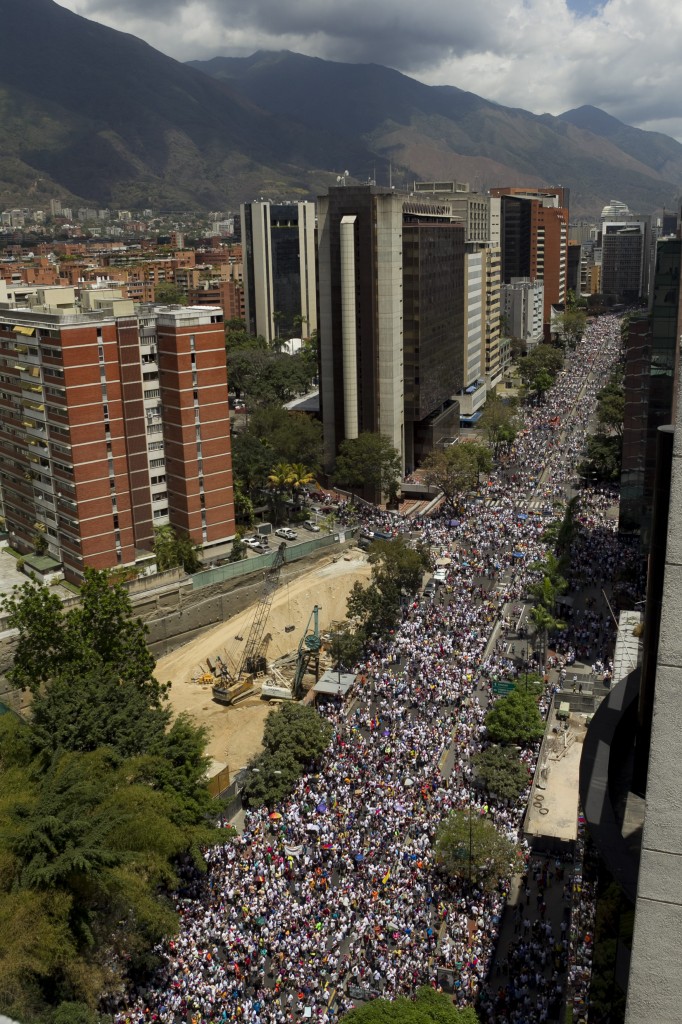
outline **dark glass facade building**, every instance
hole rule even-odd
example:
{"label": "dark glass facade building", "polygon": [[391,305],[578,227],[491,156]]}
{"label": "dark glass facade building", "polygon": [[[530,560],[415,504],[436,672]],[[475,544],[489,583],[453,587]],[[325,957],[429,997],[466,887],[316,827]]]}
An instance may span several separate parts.
{"label": "dark glass facade building", "polygon": [[622,532],[640,535],[643,551],[649,550],[656,458],[657,432],[659,427],[674,421],[675,400],[679,361],[680,305],[680,267],[682,255],[682,240],[668,239],[657,244],[650,313],[631,319],[626,346],[624,429],[621,483],[621,507],[619,525]]}
{"label": "dark glass facade building", "polygon": [[464,384],[464,284],[465,224],[453,220],[449,203],[412,197],[374,186],[348,186],[331,189],[319,202],[319,292],[321,393],[326,465],[331,468],[341,442],[364,431],[378,431],[388,437],[401,454],[405,470],[409,472],[438,439],[454,438],[459,432],[459,406],[453,397]]}

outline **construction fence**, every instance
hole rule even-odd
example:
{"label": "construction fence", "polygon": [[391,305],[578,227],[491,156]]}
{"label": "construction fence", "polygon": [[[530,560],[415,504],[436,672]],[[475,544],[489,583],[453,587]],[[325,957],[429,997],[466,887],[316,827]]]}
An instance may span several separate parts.
{"label": "construction fence", "polygon": [[[276,549],[254,557],[251,557],[194,574],[191,578],[193,590],[213,585],[270,568],[277,553]],[[317,552],[322,549],[350,540],[355,534],[355,530],[344,530],[299,543],[287,546],[285,564],[289,564]]]}

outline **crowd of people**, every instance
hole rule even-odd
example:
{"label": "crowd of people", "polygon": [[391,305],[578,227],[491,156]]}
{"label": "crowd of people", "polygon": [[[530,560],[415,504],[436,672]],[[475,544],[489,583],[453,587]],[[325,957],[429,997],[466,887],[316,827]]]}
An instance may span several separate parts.
{"label": "crowd of people", "polygon": [[[494,680],[518,673],[520,660],[490,640],[494,624],[508,618],[538,571],[529,567],[547,553],[541,536],[570,492],[598,390],[620,352],[619,324],[615,317],[604,317],[589,326],[584,344],[573,354],[545,403],[527,411],[525,427],[478,496],[457,521],[442,513],[424,521],[420,536],[440,561],[447,560],[447,581],[433,600],[415,597],[389,641],[379,639],[357,668],[359,681],[350,704],[326,706],[335,735],[315,774],[306,774],[284,804],[248,811],[241,835],[207,851],[208,877],[188,879],[176,902],[181,921],[180,933],[161,950],[163,965],[146,985],[125,997],[115,1016],[118,1024],[243,1021],[252,1024],[280,1024],[303,1017],[328,1024],[365,997],[410,994],[422,983],[446,987],[459,1005],[478,1003],[483,1020],[508,1024],[551,1020],[563,994],[567,967],[567,937],[559,924],[522,919],[506,982],[496,987],[491,965],[511,879],[502,876],[493,891],[450,878],[435,864],[434,845],[438,825],[455,808],[486,816],[517,843],[524,805],[492,801],[472,785],[471,760],[485,742],[484,719]],[[581,586],[599,584],[621,564],[622,554],[607,516],[610,496],[598,490],[579,500],[585,539],[574,567]],[[608,658],[613,626],[597,613],[575,615],[567,626],[564,642],[591,659]],[[513,868],[528,874],[534,885],[562,884],[561,867],[538,867],[521,859]],[[396,529],[395,517],[372,511],[364,525]],[[531,783],[536,750],[524,751]]]}

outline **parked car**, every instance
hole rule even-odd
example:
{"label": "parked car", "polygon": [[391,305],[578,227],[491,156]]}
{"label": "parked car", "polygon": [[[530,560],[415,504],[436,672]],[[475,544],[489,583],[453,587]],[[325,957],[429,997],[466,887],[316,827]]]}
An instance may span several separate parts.
{"label": "parked car", "polygon": [[292,529],[288,527],[281,527],[276,530],[275,533],[276,536],[290,541],[297,539],[297,533]]}
{"label": "parked car", "polygon": [[303,528],[311,532],[320,532],[320,527],[312,520],[309,519],[304,521]]}
{"label": "parked car", "polygon": [[423,592],[425,597],[433,598],[435,594],[436,590],[436,585],[433,580],[429,580],[425,587]]}
{"label": "parked car", "polygon": [[261,552],[265,551],[265,545],[260,537],[254,536],[250,537],[244,538],[244,542],[246,546],[253,550]]}
{"label": "parked car", "polygon": [[445,583],[447,580],[447,571],[444,569],[438,569],[434,572],[433,579],[436,583]]}

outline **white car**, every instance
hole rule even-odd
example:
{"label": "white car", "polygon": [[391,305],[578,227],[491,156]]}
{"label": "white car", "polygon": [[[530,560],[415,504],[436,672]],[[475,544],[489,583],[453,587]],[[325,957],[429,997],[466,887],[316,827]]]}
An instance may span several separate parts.
{"label": "white car", "polygon": [[303,523],[303,527],[307,530],[311,532],[320,532],[320,527],[312,520],[307,520]]}
{"label": "white car", "polygon": [[292,529],[288,527],[278,528],[275,532],[275,536],[291,541],[297,539],[297,533]]}
{"label": "white car", "polygon": [[447,580],[447,571],[443,569],[439,569],[434,572],[433,579],[436,583],[445,583]]}
{"label": "white car", "polygon": [[255,536],[251,537],[244,538],[244,542],[246,546],[253,550],[264,551],[265,547],[261,538]]}

